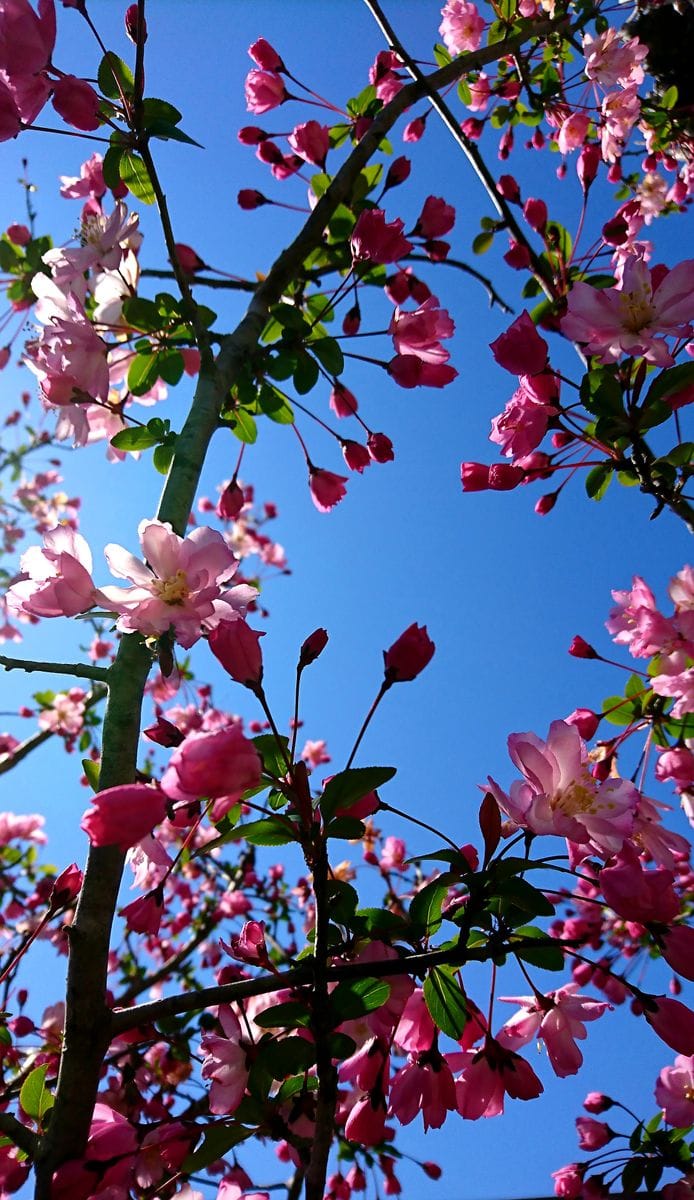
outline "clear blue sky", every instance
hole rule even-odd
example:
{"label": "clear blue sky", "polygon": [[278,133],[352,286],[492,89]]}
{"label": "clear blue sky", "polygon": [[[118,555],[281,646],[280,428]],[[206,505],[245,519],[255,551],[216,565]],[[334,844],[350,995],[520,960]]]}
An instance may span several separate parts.
{"label": "clear blue sky", "polygon": [[[627,587],[634,572],[646,576],[662,599],[668,579],[687,560],[687,533],[666,513],[651,525],[648,500],[614,485],[601,505],[590,502],[577,481],[550,516],[539,519],[532,510],[540,489],[462,496],[459,480],[460,459],[493,460],[488,423],[507,400],[513,380],[492,362],[488,345],[509,323],[473,281],[443,267],[426,277],[457,323],[452,358],[461,375],[446,391],[404,391],[367,368],[351,368],[344,381],[358,395],[365,419],[395,441],[396,462],[350,478],[348,499],[329,516],[317,514],[308,496],[303,463],[290,430],[268,425],[244,463],[243,477],[280,508],[275,535],[286,547],[293,575],[273,582],[266,598],[272,614],[264,644],[269,691],[278,717],[289,718],[295,649],[318,624],[330,630],[330,646],[306,683],[305,735],[326,738],[336,767],[342,762],[381,677],[381,651],[412,621],[427,625],[438,651],[418,682],[394,690],[364,743],[360,760],[398,765],[387,799],[441,825],[460,843],[477,838],[478,785],[490,773],[505,784],[513,777],[505,746],[508,732],[531,729],[543,736],[550,721],[580,705],[592,706],[621,685],[605,668],[568,658],[566,648],[577,631],[607,652],[610,644],[603,627],[612,588]],[[175,103],[184,115],[183,128],[206,148],[158,144],[157,157],[179,240],[192,243],[204,259],[241,276],[265,270],[297,227],[298,215],[267,209],[241,214],[234,198],[239,187],[255,187],[290,203],[304,203],[301,182],[277,184],[236,139],[238,125],[254,122],[278,131],[318,113],[294,104],[257,120],[245,112],[242,93],[249,43],[261,34],[273,42],[295,75],[339,104],[360,90],[382,41],[365,7],[354,0],[194,0],[150,0],[147,91]],[[584,1069],[576,1080],[557,1082],[531,1047],[528,1053],[546,1083],[546,1096],[532,1104],[512,1104],[505,1119],[455,1123],[424,1141],[419,1122],[405,1130],[402,1146],[444,1165],[442,1184],[402,1171],[409,1195],[464,1200],[549,1193],[549,1172],[577,1156],[573,1119],[587,1090],[613,1088],[618,1074],[622,1097],[646,1116],[653,1112],[652,1085],[671,1053],[639,1023],[617,1013],[591,1029]],[[143,464],[108,465],[98,448],[63,455],[68,491],[84,495],[83,529],[100,561],[99,546],[114,540],[137,550],[136,523],[155,512],[161,479]],[[490,205],[454,144],[432,118],[423,142],[405,149],[414,165],[410,185],[388,197],[387,212],[411,222],[428,194],[441,195],[458,209],[453,252],[463,258]],[[78,204],[57,197],[58,174],[75,174],[91,149],[86,141],[29,135],[0,147],[4,224],[23,218],[20,158],[28,156],[41,228],[67,240],[78,218]],[[46,810],[53,857],[61,866],[84,853],[84,837],[76,828],[86,797],[77,783],[78,763],[51,745],[3,781],[3,807]],[[542,194],[554,215],[577,213],[578,197],[572,162],[564,184],[553,176],[558,160],[521,151],[509,163],[527,195]],[[437,4],[399,0],[386,7],[411,52],[429,60],[439,21]],[[96,61],[76,13],[61,11],[57,64],[65,70]],[[233,470],[237,444],[220,435],[213,447],[201,492],[208,495]],[[517,310],[519,278],[502,264],[503,237],[480,263]],[[692,229],[688,217],[653,229],[662,260],[673,264]],[[91,6],[107,45],[126,55],[119,4]],[[144,266],[167,265],[154,213],[142,212]],[[342,471],[328,437],[301,422],[317,464]],[[2,710],[26,702],[32,689],[16,676],[0,679]],[[217,676],[217,702],[254,717],[244,698]],[[26,640],[24,653],[50,653],[56,628],[47,624]],[[166,415],[178,426],[191,392],[185,382],[172,397]],[[20,378],[7,372],[1,381],[7,406],[14,406]],[[413,851],[426,849],[425,838],[394,825]],[[231,328],[241,308],[228,299],[221,323]],[[201,677],[212,673],[203,649],[194,658]],[[314,401],[321,416],[328,418],[327,393]],[[564,368],[575,372],[575,361],[564,351]],[[59,637],[72,637],[65,622]]]}

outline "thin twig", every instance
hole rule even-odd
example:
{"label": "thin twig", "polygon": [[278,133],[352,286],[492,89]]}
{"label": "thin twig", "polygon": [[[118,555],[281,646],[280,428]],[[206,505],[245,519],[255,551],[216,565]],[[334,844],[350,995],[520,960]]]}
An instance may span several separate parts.
{"label": "thin twig", "polygon": [[108,683],[110,668],[101,668],[95,665],[90,666],[85,664],[56,662],[22,659],[0,655],[0,664],[6,671],[19,670],[30,673],[35,671],[54,674],[68,675],[78,678],[83,678],[102,683]]}

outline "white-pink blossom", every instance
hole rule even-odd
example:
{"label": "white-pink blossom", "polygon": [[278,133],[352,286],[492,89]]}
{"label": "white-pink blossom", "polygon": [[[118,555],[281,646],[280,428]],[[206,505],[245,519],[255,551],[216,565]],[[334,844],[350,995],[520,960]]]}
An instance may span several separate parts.
{"label": "white-pink blossom", "polygon": [[540,998],[532,996],[514,997],[499,997],[505,1002],[521,1004],[522,1008],[503,1027],[498,1035],[498,1042],[514,1051],[538,1038],[545,1042],[550,1062],[556,1074],[561,1077],[576,1074],[584,1059],[576,1042],[586,1038],[585,1022],[595,1020],[612,1007],[609,1003],[578,995],[578,984],[570,983]]}

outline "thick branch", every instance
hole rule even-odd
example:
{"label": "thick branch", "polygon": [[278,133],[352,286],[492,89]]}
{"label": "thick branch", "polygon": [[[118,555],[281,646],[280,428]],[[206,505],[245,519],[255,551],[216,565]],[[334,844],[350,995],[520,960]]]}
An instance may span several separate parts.
{"label": "thick branch", "polygon": [[69,663],[27,660],[0,655],[0,666],[9,671],[17,669],[29,673],[37,671],[41,672],[65,675],[70,675],[76,678],[83,678],[98,682],[107,683],[109,678],[109,668],[101,668],[95,665],[89,665],[77,663]]}

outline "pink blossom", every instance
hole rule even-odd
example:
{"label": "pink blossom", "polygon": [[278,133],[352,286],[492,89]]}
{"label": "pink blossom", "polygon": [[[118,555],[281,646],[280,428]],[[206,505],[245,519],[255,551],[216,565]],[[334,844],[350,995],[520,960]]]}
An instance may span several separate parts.
{"label": "pink blossom", "polygon": [[450,1067],[443,1056],[430,1051],[420,1055],[409,1055],[407,1064],[397,1072],[392,1082],[390,1092],[389,1115],[394,1115],[402,1125],[411,1123],[418,1111],[422,1112],[425,1133],[430,1128],[440,1128],[446,1120],[448,1112],[457,1109],[456,1089]]}
{"label": "pink blossom", "polygon": [[272,110],[281,104],[289,97],[281,76],[272,71],[252,70],[248,74],[245,81],[246,110],[259,114]]}
{"label": "pink blossom", "polygon": [[652,591],[640,576],[633,576],[631,590],[612,590],[612,596],[617,606],[611,610],[606,626],[616,644],[628,646],[631,654],[637,657],[649,658],[658,653],[675,640],[677,636],[674,625],[660,614]]}
{"label": "pink blossom", "polygon": [[32,546],[20,558],[21,577],[7,592],[8,610],[16,615],[24,614],[41,617],[72,616],[86,611],[99,602],[100,596],[91,577],[92,563],[91,551],[85,539],[69,527],[61,525],[44,535],[43,547]]}
{"label": "pink blossom", "polygon": [[436,1028],[427,1008],[422,988],[416,988],[408,999],[404,1008],[394,1035],[394,1042],[404,1050],[410,1053],[423,1052],[429,1050],[435,1041],[436,1033]]}
{"label": "pink blossom", "polygon": [[363,210],[356,223],[350,239],[354,261],[369,261],[383,264],[395,262],[409,253],[412,249],[412,245],[403,235],[404,223],[399,217],[389,223],[385,220],[384,210],[376,208]]}
{"label": "pink blossom", "polygon": [[138,898],[119,910],[119,914],[126,922],[129,929],[134,932],[151,935],[158,935],[164,911],[162,897],[157,891]]}
{"label": "pink blossom", "polygon": [[70,75],[63,75],[53,87],[52,103],[53,107],[66,123],[80,130],[90,132],[98,128],[101,123],[100,106],[100,99],[97,93],[86,80]]}
{"label": "pink blossom", "polygon": [[563,1167],[551,1174],[555,1181],[554,1188],[555,1195],[566,1200],[576,1200],[580,1197],[583,1190],[583,1171],[579,1164],[573,1163]]}
{"label": "pink blossom", "polygon": [[209,732],[192,732],[173,753],[161,782],[162,789],[172,800],[189,801],[205,797],[209,799],[231,798],[234,803],[247,790],[260,782],[262,763],[253,743],[246,739],[237,724]]}
{"label": "pink blossom", "polygon": [[108,400],[109,376],[105,344],[96,333],[83,308],[73,294],[64,295],[52,280],[42,273],[33,276],[32,289],[37,297],[36,316],[45,326],[38,341],[28,346],[26,363],[37,377],[46,400],[51,404],[66,405],[85,400]]}
{"label": "pink blossom", "polygon": [[222,947],[234,958],[240,961],[252,964],[259,964],[267,967],[269,963],[265,934],[265,923],[252,920],[244,923],[240,934],[231,933],[228,945],[222,941]]}
{"label": "pink blossom", "polygon": [[38,719],[38,724],[40,729],[63,735],[69,738],[74,737],[82,731],[84,721],[86,694],[81,688],[73,688],[66,692],[55,693],[51,704],[41,710]]}
{"label": "pink blossom", "polygon": [[578,984],[571,983],[547,994],[541,1001],[535,997],[502,997],[503,1001],[519,1003],[524,1007],[504,1025],[498,1036],[499,1043],[515,1050],[538,1038],[545,1042],[550,1062],[556,1074],[562,1078],[576,1073],[582,1064],[583,1058],[575,1039],[583,1040],[586,1036],[585,1022],[595,1020],[611,1007],[607,1002],[594,1000],[578,994]]}
{"label": "pink blossom", "polygon": [[490,346],[495,359],[504,368],[514,374],[520,375],[533,376],[543,372],[547,364],[548,348],[546,341],[538,334],[536,327],[528,312],[524,311]]}
{"label": "pink blossom", "polygon": [[694,1056],[678,1055],[673,1066],[662,1068],[656,1083],[655,1092],[656,1101],[663,1110],[664,1117],[668,1124],[678,1128],[685,1128],[694,1124]]}
{"label": "pink blossom", "polygon": [[670,966],[680,975],[687,979],[694,980],[694,928],[690,925],[673,925],[662,934],[663,956]]}
{"label": "pink blossom", "polygon": [[516,825],[538,834],[556,834],[580,845],[590,846],[593,851],[602,856],[617,853],[632,832],[639,794],[634,786],[626,780],[608,778],[600,783],[590,774],[585,749],[577,729],[563,721],[556,721],[551,724],[547,741],[543,741],[532,733],[510,735],[508,742],[511,758],[524,776],[524,782],[514,781],[507,796],[491,778],[488,785],[500,806]]}
{"label": "pink blossom", "polygon": [[430,195],[426,200],[415,226],[415,232],[427,240],[441,237],[450,231],[454,226],[456,213],[454,207],[446,202],[441,198]]}
{"label": "pink blossom", "polygon": [[327,752],[327,745],[325,740],[312,740],[308,739],[305,744],[301,753],[301,757],[310,767],[315,768],[331,761],[331,757]]}
{"label": "pink blossom", "polygon": [[330,147],[329,131],[327,126],[321,125],[317,120],[311,120],[296,126],[288,138],[288,142],[296,154],[308,163],[323,167]]}
{"label": "pink blossom", "polygon": [[209,1098],[209,1110],[216,1115],[232,1113],[238,1108],[244,1093],[248,1076],[245,1052],[241,1045],[241,1028],[238,1020],[229,1005],[221,1005],[218,1012],[218,1018],[225,1036],[210,1033],[202,1037],[201,1050],[205,1056],[202,1068],[202,1078],[212,1080]]}
{"label": "pink blossom", "polygon": [[358,402],[354,394],[338,381],[336,381],[331,391],[329,404],[332,410],[338,418],[345,418],[354,415],[358,409]]}
{"label": "pink blossom", "polygon": [[245,585],[222,589],[237,570],[238,563],[220,533],[204,527],[197,528],[185,538],[179,537],[168,523],[144,520],[138,530],[146,565],[119,545],[109,544],[104,551],[112,573],[133,582],[133,586],[125,589],[109,586],[101,591],[111,609],[120,614],[117,626],[123,632],[139,631],[147,636],[157,637],[173,627],[177,641],[185,648],[192,646],[204,632],[215,627],[222,620],[232,620],[244,615],[247,605],[257,594],[255,589]]}
{"label": "pink blossom", "polygon": [[221,621],[209,635],[208,643],[214,655],[232,678],[245,686],[255,687],[261,683],[263,674],[262,650],[260,644],[260,638],[264,636],[263,632],[252,629],[242,620]]}
{"label": "pink blossom", "polygon": [[694,1013],[681,1002],[666,996],[648,996],[644,1003],[643,1012],[647,1021],[662,1040],[679,1054],[687,1056],[694,1056]]}
{"label": "pink blossom", "polygon": [[600,870],[599,884],[606,902],[617,914],[627,920],[645,923],[649,921],[656,921],[668,924],[680,914],[680,902],[673,888],[674,877],[672,872],[662,867],[646,869],[635,847],[629,842],[625,842],[619,854]]}
{"label": "pink blossom", "polygon": [[[547,399],[557,397],[555,376],[545,374],[532,376],[522,375],[517,389],[501,414],[493,419],[490,440],[499,445],[505,455],[515,458],[523,457],[533,451],[540,444],[547,431],[548,421],[559,412],[555,405],[541,398],[542,392],[547,392]],[[535,384],[546,379],[548,386],[540,388]]]}
{"label": "pink blossom", "polygon": [[319,512],[328,512],[346,496],[346,489],[344,485],[348,479],[326,470],[312,467],[309,470],[309,484],[312,500]]}
{"label": "pink blossom", "polygon": [[439,30],[445,45],[451,55],[455,56],[466,51],[473,51],[479,48],[485,25],[484,19],[478,11],[474,3],[469,3],[464,0],[448,0],[442,11],[442,20]]}
{"label": "pink blossom", "polygon": [[585,75],[605,89],[618,85],[624,88],[643,83],[644,75],[642,64],[648,53],[648,47],[641,44],[637,38],[624,39],[623,33],[613,28],[609,28],[602,33],[595,36],[589,33],[583,35],[583,49],[586,56]]}
{"label": "pink blossom", "polygon": [[373,432],[368,435],[367,442],[367,446],[369,453],[374,461],[380,463],[386,463],[394,460],[394,450],[392,441],[385,434],[377,432]]}
{"label": "pink blossom", "polygon": [[365,470],[365,468],[371,465],[372,459],[367,447],[351,439],[341,439],[341,447],[344,460],[349,469],[361,473]]}
{"label": "pink blossom", "polygon": [[101,155],[95,153],[81,165],[79,177],[61,176],[61,183],[60,194],[65,198],[81,198],[92,197],[99,200],[106,192],[106,186],[103,179],[103,160]]}
{"label": "pink blossom", "polygon": [[162,791],[149,785],[136,783],[115,786],[95,794],[92,806],[83,815],[81,827],[88,835],[93,846],[116,845],[124,852],[151,832],[153,828],[163,820],[166,814],[166,797]]}
{"label": "pink blossom", "polygon": [[469,1050],[463,1052],[465,1066],[456,1082],[457,1108],[463,1118],[473,1120],[483,1117],[493,1117],[503,1113],[505,1093],[517,1099],[527,1100],[535,1098],[543,1092],[543,1087],[529,1063],[516,1054],[506,1049],[491,1037],[487,1037],[483,1049],[477,1052]]}
{"label": "pink blossom", "polygon": [[590,118],[583,113],[573,112],[562,123],[557,136],[557,144],[561,153],[566,155],[583,145],[590,125]]}
{"label": "pink blossom", "polygon": [[7,846],[11,840],[15,839],[32,841],[38,844],[44,844],[48,841],[42,830],[45,823],[45,818],[38,814],[24,814],[18,815],[8,812],[0,812],[0,846]]}
{"label": "pink blossom", "polygon": [[426,362],[435,363],[448,362],[449,354],[440,344],[440,340],[453,336],[455,326],[447,310],[439,307],[435,298],[431,297],[413,312],[403,312],[398,306],[394,311],[388,331],[392,336],[395,349],[398,355],[414,355]]}
{"label": "pink blossom", "polygon": [[370,1095],[363,1095],[353,1106],[345,1123],[344,1132],[346,1139],[366,1147],[378,1145],[384,1140],[384,1128],[386,1116],[386,1110],[384,1104],[379,1101],[373,1101]]}
{"label": "pink blossom", "polygon": [[384,871],[401,870],[405,870],[406,844],[402,839],[392,836],[388,836],[385,841],[379,864]]}
{"label": "pink blossom", "polygon": [[458,374],[457,370],[445,362],[429,362],[415,355],[397,355],[386,365],[389,374],[399,386],[409,389],[420,386],[436,387],[440,388],[446,386],[456,378]]}
{"label": "pink blossom", "polygon": [[640,114],[641,105],[635,86],[605,95],[601,108],[603,122],[601,133],[601,148],[604,161],[614,163],[620,159],[625,144]]}

